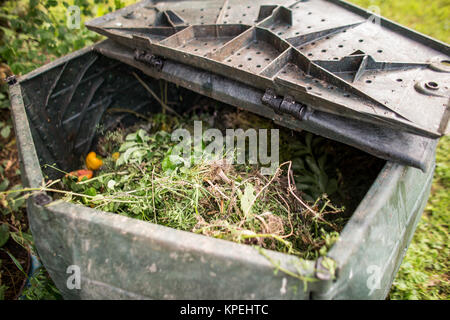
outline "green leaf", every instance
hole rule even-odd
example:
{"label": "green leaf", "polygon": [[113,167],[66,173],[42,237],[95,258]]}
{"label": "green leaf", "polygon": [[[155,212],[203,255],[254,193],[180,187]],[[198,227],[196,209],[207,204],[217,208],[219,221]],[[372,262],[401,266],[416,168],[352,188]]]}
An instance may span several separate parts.
{"label": "green leaf", "polygon": [[254,195],[255,190],[253,186],[253,185],[248,183],[245,187],[244,192],[241,198],[241,209],[246,217],[247,216],[251,213],[251,208],[256,198],[255,193]]}
{"label": "green leaf", "polygon": [[1,224],[0,227],[0,248],[4,246],[8,240],[10,236],[10,234],[8,226],[5,224]]}
{"label": "green leaf", "polygon": [[296,183],[296,188],[301,191],[307,190],[311,188],[311,185],[299,183]]}
{"label": "green leaf", "polygon": [[141,149],[140,147],[133,147],[128,149],[120,155],[119,159],[116,161],[116,165],[119,166],[123,164],[127,164],[131,159],[134,152]]}
{"label": "green leaf", "polygon": [[116,186],[116,181],[111,179],[111,180],[108,181],[107,185],[108,189],[114,190],[115,184]]}
{"label": "green leaf", "polygon": [[325,154],[321,156],[318,160],[318,164],[320,169],[323,170],[325,169],[325,166],[327,158],[327,154]]}
{"label": "green leaf", "polygon": [[299,171],[304,169],[305,168],[304,165],[304,161],[300,158],[296,158],[298,159],[294,159],[292,163],[292,169],[295,171]]}
{"label": "green leaf", "polygon": [[10,235],[13,240],[18,244],[22,246],[24,249],[28,249],[33,247],[34,241],[32,235],[29,233],[18,231],[20,232],[11,232]]}
{"label": "green leaf", "polygon": [[23,268],[17,259],[9,252],[5,250],[2,250],[8,254],[8,255],[12,260],[19,270],[24,274],[26,274]]}
{"label": "green leaf", "polygon": [[119,151],[120,152],[122,152],[128,150],[130,148],[134,147],[138,145],[138,143],[134,141],[129,141],[124,143],[120,146]]}
{"label": "green leaf", "polygon": [[8,188],[9,184],[9,180],[7,178],[3,178],[5,179],[0,183],[0,191],[4,191]]}
{"label": "green leaf", "polygon": [[25,199],[23,198],[21,198],[17,200],[11,200],[11,210],[13,211],[17,211],[21,208],[24,207],[25,203]]}
{"label": "green leaf", "polygon": [[305,140],[307,148],[310,154],[311,153],[312,155],[312,148],[311,144],[313,137],[313,135],[312,134],[308,132],[306,135]]}
{"label": "green leaf", "polygon": [[170,155],[167,155],[163,160],[161,165],[162,165],[163,172],[164,171],[174,170],[176,167],[176,165],[170,161]]}
{"label": "green leaf", "polygon": [[315,159],[309,156],[305,158],[306,162],[312,171],[318,176],[320,176],[321,171],[316,162]]}
{"label": "green leaf", "polygon": [[137,141],[137,132],[129,134],[128,134],[125,139],[127,141]]}
{"label": "green leaf", "polygon": [[85,191],[86,196],[87,195],[92,196],[96,196],[97,194],[97,192],[95,188],[91,187],[89,188]]}
{"label": "green leaf", "polygon": [[0,134],[4,139],[8,138],[11,132],[11,128],[8,124],[7,126],[3,127],[1,131],[0,130]]}
{"label": "green leaf", "polygon": [[323,171],[321,171],[319,175],[318,183],[319,189],[320,187],[321,192],[326,192],[326,188],[328,183],[328,175]]}
{"label": "green leaf", "polygon": [[336,179],[330,179],[327,186],[326,191],[326,192],[328,195],[332,195],[337,192],[338,188],[338,184]]}
{"label": "green leaf", "polygon": [[[5,293],[8,288],[7,286],[3,285],[1,285],[0,288],[0,300],[4,300]],[[0,261],[1,262],[1,259]],[[1,267],[1,264],[0,265]]]}
{"label": "green leaf", "polygon": [[137,133],[137,137],[139,142],[144,143],[142,142],[146,142],[150,139],[146,131],[142,129],[139,129]]}

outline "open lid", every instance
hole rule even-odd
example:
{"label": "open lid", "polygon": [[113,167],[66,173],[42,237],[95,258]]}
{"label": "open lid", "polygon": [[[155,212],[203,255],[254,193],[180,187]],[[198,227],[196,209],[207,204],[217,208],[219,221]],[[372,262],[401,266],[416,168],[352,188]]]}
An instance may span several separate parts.
{"label": "open lid", "polygon": [[[399,131],[422,138],[407,140],[423,144],[423,139],[435,139],[449,132],[448,122],[450,115],[449,99],[450,95],[450,47],[343,1],[335,0],[283,1],[259,0],[157,1],[146,0],[93,20],[86,24],[88,28],[102,34],[134,51],[134,59],[161,70],[157,57],[200,69],[266,92],[262,101],[280,113],[285,112],[299,120],[304,120],[304,113],[295,111],[294,105],[341,117],[383,130],[385,135]],[[338,132],[343,128],[327,128]],[[395,134],[391,139],[398,139],[399,135]]]}

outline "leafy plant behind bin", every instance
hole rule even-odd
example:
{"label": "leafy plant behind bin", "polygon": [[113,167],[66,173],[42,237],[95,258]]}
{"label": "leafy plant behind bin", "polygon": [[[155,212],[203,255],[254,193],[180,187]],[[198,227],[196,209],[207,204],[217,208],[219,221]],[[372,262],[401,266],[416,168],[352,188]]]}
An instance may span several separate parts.
{"label": "leafy plant behind bin", "polygon": [[291,139],[288,153],[281,156],[292,159],[293,162],[292,167],[295,173],[296,185],[297,189],[305,193],[305,199],[309,201],[314,201],[324,195],[332,195],[338,191],[338,184],[336,178],[331,177],[326,173],[329,166],[327,159],[328,155],[325,149],[324,139],[307,132],[305,135],[296,135],[297,139]]}

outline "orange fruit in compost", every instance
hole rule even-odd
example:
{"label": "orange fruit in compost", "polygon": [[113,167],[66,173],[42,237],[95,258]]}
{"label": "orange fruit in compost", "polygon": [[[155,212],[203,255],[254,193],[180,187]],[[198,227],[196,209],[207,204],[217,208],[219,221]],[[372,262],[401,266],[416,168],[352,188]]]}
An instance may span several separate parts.
{"label": "orange fruit in compost", "polygon": [[97,158],[97,156],[95,152],[91,152],[87,155],[86,160],[86,165],[88,169],[93,170],[97,170],[102,166],[103,162],[101,159]]}
{"label": "orange fruit in compost", "polygon": [[82,170],[73,171],[66,175],[66,177],[70,176],[73,177],[77,177],[78,179],[78,181],[82,181],[84,178],[88,179],[92,178],[93,174],[93,171],[84,169],[80,169]]}

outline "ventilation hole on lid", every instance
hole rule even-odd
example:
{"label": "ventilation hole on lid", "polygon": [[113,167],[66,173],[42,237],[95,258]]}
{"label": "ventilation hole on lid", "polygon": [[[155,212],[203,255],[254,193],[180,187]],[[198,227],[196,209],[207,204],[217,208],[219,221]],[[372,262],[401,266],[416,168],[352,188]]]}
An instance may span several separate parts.
{"label": "ventilation hole on lid", "polygon": [[365,82],[369,84],[373,82],[370,80],[366,80],[367,81]]}
{"label": "ventilation hole on lid", "polygon": [[312,90],[312,87],[307,87],[308,90]]}
{"label": "ventilation hole on lid", "polygon": [[339,60],[339,58],[338,57],[334,57],[333,60]]}
{"label": "ventilation hole on lid", "polygon": [[302,50],[305,48],[303,47],[298,48],[301,50]]}
{"label": "ventilation hole on lid", "polygon": [[433,89],[435,90],[439,88],[439,84],[435,82],[431,81],[432,82],[427,82],[426,85],[428,88]]}
{"label": "ventilation hole on lid", "polygon": [[237,66],[240,68],[242,68],[244,66],[241,64]]}
{"label": "ventilation hole on lid", "polygon": [[395,80],[398,82],[402,82],[403,80],[399,78],[400,79]]}
{"label": "ventilation hole on lid", "polygon": [[205,47],[208,43],[206,42],[204,43]]}
{"label": "ventilation hole on lid", "polygon": [[270,61],[270,58],[265,58],[265,61]]}
{"label": "ventilation hole on lid", "polygon": [[247,6],[248,9],[252,8],[250,7],[252,6]]}
{"label": "ventilation hole on lid", "polygon": [[321,19],[321,22],[325,22],[327,20],[325,19]]}
{"label": "ventilation hole on lid", "polygon": [[201,8],[200,11],[204,11],[204,8]]}
{"label": "ventilation hole on lid", "polygon": [[295,35],[299,35],[300,33],[301,32],[296,32]]}
{"label": "ventilation hole on lid", "polygon": [[286,71],[282,71],[282,74],[287,74],[287,72]]}
{"label": "ventilation hole on lid", "polygon": [[311,26],[306,27],[309,29],[310,29],[313,27]]}
{"label": "ventilation hole on lid", "polygon": [[311,15],[312,13],[313,12],[308,12],[308,15]]}
{"label": "ventilation hole on lid", "polygon": [[200,16],[200,19],[203,19],[204,17],[205,16]]}
{"label": "ventilation hole on lid", "polygon": [[324,53],[328,50],[324,49],[322,50],[320,51]]}
{"label": "ventilation hole on lid", "polygon": [[313,56],[313,54],[312,53],[308,53],[308,56]]}
{"label": "ventilation hole on lid", "polygon": [[242,20],[240,20],[239,23],[242,23]]}
{"label": "ventilation hole on lid", "polygon": [[343,48],[344,46],[342,44],[337,46],[340,48]]}
{"label": "ventilation hole on lid", "polygon": [[245,13],[241,15],[245,17],[247,15]]}
{"label": "ventilation hole on lid", "polygon": [[381,53],[384,51],[382,50],[381,49],[376,52]]}
{"label": "ventilation hole on lid", "polygon": [[230,62],[233,60],[231,59],[226,60],[229,62]]}
{"label": "ventilation hole on lid", "polygon": [[350,94],[346,93],[345,92],[344,97],[350,97]]}
{"label": "ventilation hole on lid", "polygon": [[258,54],[258,55],[262,53],[259,51],[257,51],[256,54]]}
{"label": "ventilation hole on lid", "polygon": [[204,25],[204,22],[201,22],[201,25]]}
{"label": "ventilation hole on lid", "polygon": [[242,54],[238,53],[237,53],[238,56]]}
{"label": "ventilation hole on lid", "polygon": [[259,68],[262,66],[260,65],[255,66],[258,68]]}
{"label": "ventilation hole on lid", "polygon": [[228,10],[231,9],[231,6],[228,6],[227,8]]}
{"label": "ventilation hole on lid", "polygon": [[329,37],[328,35],[326,38],[327,40],[331,38]]}
{"label": "ventilation hole on lid", "polygon": [[250,57],[246,59],[249,61],[251,61],[253,59]]}
{"label": "ventilation hole on lid", "polygon": [[359,42],[364,42],[364,40],[363,39],[359,39]]}
{"label": "ventilation hole on lid", "polygon": [[279,32],[278,35],[282,35],[283,33],[284,32]]}
{"label": "ventilation hole on lid", "polygon": [[194,48],[194,51],[198,51],[197,47],[195,50]]}

